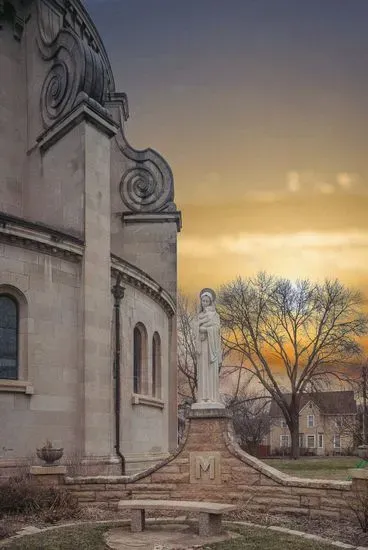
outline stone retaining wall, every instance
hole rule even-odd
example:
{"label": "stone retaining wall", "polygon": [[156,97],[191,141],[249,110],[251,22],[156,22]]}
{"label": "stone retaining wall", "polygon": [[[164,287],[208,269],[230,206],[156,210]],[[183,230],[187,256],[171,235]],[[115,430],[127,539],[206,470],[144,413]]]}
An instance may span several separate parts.
{"label": "stone retaining wall", "polygon": [[203,500],[232,503],[244,505],[251,510],[298,514],[310,517],[322,516],[338,520],[350,513],[348,502],[352,495],[352,482],[314,480],[291,477],[284,474],[242,451],[235,442],[232,423],[223,411],[217,411],[217,415],[204,411],[197,411],[189,418],[184,440],[177,452],[165,461],[135,476],[59,477],[59,481],[65,484],[78,498],[81,504],[93,503],[115,508],[120,499],[148,499]]}

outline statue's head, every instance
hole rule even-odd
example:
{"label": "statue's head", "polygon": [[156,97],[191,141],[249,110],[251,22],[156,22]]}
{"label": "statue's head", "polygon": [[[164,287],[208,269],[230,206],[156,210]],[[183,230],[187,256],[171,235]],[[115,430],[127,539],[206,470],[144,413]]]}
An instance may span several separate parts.
{"label": "statue's head", "polygon": [[214,305],[216,299],[216,295],[214,291],[212,289],[206,288],[200,292],[201,309],[205,308],[209,306]]}

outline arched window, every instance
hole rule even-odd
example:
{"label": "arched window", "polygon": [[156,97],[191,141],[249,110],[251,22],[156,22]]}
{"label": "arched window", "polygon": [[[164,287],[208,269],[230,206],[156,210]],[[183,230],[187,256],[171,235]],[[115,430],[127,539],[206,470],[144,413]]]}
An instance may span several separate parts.
{"label": "arched window", "polygon": [[156,331],[153,336],[152,343],[152,395],[158,398],[161,398],[161,340],[159,335]]}
{"label": "arched window", "polygon": [[143,323],[139,323],[134,327],[133,344],[134,348],[133,357],[133,392],[139,394],[147,393],[147,333]]}
{"label": "arched window", "polygon": [[5,294],[0,294],[0,379],[18,379],[18,303],[12,296]]}

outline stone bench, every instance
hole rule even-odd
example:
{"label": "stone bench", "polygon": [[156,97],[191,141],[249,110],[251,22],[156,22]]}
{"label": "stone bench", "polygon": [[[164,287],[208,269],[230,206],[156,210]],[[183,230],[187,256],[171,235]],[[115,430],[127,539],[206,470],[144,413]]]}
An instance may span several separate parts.
{"label": "stone bench", "polygon": [[228,512],[236,510],[237,506],[233,505],[209,502],[187,501],[163,500],[128,500],[120,501],[118,505],[119,509],[131,509],[131,532],[140,532],[144,530],[145,526],[145,510],[174,510],[198,513],[199,536],[212,536],[221,533],[221,526],[222,514]]}

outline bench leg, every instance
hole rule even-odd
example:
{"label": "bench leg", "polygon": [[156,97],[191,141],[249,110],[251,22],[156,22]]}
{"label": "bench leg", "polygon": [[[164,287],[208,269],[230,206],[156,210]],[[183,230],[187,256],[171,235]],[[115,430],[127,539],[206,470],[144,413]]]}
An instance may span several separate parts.
{"label": "bench leg", "polygon": [[213,514],[201,512],[199,515],[199,536],[212,536],[217,535],[221,533],[221,514]]}
{"label": "bench leg", "polygon": [[136,510],[131,510],[131,531],[134,532],[140,532],[144,530],[145,526],[145,510],[143,509],[134,509]]}

